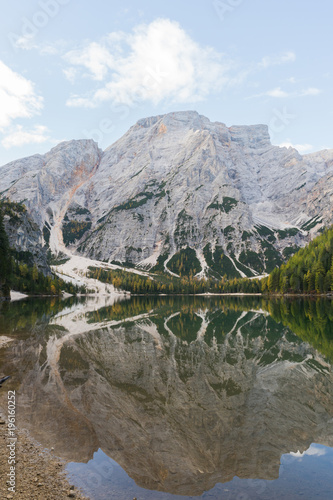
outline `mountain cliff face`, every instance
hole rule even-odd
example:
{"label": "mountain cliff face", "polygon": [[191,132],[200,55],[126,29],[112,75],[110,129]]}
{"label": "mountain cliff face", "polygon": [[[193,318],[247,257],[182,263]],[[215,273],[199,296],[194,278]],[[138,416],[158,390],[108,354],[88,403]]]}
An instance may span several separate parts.
{"label": "mountain cliff face", "polygon": [[34,264],[46,275],[51,273],[50,267],[48,263],[47,254],[47,247],[43,242],[43,236],[39,226],[34,221],[26,209],[23,204],[6,201],[1,204],[4,215],[4,226],[8,239],[10,248],[14,251],[14,256],[21,262],[27,263],[32,267]]}
{"label": "mountain cliff face", "polygon": [[90,140],[63,142],[43,156],[37,155],[10,163],[0,169],[1,196],[16,201],[23,201],[44,235],[53,252],[57,252],[65,245],[71,250],[100,260],[130,262],[143,267],[173,270],[177,275],[182,270],[175,265],[186,248],[192,249],[193,269],[208,274],[235,276],[252,276],[272,269],[315,235],[321,227],[332,224],[333,178],[333,149],[302,156],[294,149],[271,146],[267,127],[263,125],[226,127],[223,123],[213,122],[195,112],[179,112],[140,120],[118,141],[103,152]]}

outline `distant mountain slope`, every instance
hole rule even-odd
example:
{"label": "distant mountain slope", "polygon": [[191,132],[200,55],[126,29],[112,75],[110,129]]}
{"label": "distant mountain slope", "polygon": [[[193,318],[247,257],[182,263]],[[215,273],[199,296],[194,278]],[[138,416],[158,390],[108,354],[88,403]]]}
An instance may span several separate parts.
{"label": "distant mountain slope", "polygon": [[63,142],[45,155],[37,155],[10,163],[0,169],[0,195],[15,201],[23,201],[42,231],[54,254],[66,245],[72,251],[101,260],[129,263],[148,268],[158,268],[177,275],[185,268],[187,273],[221,276],[251,276],[270,271],[312,238],[321,227],[332,223],[331,199],[333,195],[333,149],[302,156],[295,149],[272,146],[266,125],[227,127],[191,111],[172,113],[140,120],[118,141],[103,152],[90,140]]}

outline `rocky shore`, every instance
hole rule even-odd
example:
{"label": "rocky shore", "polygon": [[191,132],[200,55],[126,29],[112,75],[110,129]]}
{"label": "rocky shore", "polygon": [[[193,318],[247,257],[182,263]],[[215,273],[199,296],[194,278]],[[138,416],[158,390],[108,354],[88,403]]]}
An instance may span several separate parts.
{"label": "rocky shore", "polygon": [[8,442],[9,444],[7,422],[4,417],[4,412],[0,410],[0,498],[4,500],[8,499],[29,500],[67,500],[70,498],[74,498],[78,500],[88,500],[78,489],[71,485],[65,472],[65,462],[55,456],[52,451],[43,449],[41,445],[36,442],[23,430],[15,429],[15,435],[17,439],[15,443],[15,492],[9,490],[10,485],[9,478],[10,466],[8,462],[9,453]]}

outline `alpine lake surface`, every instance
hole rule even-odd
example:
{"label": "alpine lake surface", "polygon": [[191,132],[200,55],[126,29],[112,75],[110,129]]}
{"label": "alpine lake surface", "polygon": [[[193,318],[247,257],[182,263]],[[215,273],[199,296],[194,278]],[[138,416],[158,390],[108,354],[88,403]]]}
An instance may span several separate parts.
{"label": "alpine lake surface", "polygon": [[326,299],[268,299],[253,296],[241,297],[212,296],[180,297],[134,296],[124,299],[103,296],[65,299],[28,299],[0,305],[0,335],[11,339],[0,348],[0,370],[2,375],[11,375],[0,392],[1,406],[5,404],[8,390],[16,390],[18,427],[28,430],[34,439],[66,461],[71,482],[93,500],[136,500],[207,499],[333,499],[333,301]]}

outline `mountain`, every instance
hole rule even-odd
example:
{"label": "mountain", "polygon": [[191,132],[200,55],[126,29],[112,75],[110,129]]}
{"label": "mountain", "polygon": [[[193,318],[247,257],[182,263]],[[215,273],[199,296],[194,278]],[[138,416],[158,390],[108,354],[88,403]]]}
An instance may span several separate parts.
{"label": "mountain", "polygon": [[68,141],[60,144],[44,155],[37,155],[12,162],[0,168],[1,197],[25,204],[30,215],[43,233],[44,243],[55,253],[64,249],[100,260],[126,263],[149,269],[161,269],[178,275],[188,273],[221,276],[250,276],[270,271],[305,244],[324,227],[332,223],[331,199],[333,192],[333,149],[302,156],[294,148],[282,148],[271,145],[267,125],[226,127],[223,123],[213,122],[193,111],[172,113],[140,120],[121,138],[103,152],[93,140]]}

